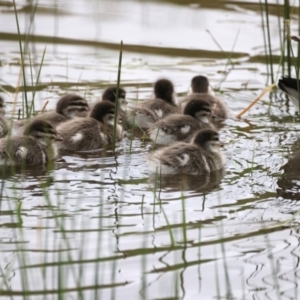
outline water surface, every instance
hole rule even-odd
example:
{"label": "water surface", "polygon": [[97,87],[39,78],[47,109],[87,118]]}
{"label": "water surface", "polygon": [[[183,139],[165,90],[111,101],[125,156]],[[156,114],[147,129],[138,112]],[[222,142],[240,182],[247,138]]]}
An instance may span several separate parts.
{"label": "water surface", "polygon": [[[299,263],[298,171],[288,167],[282,168],[288,161],[293,166],[298,164],[297,156],[291,158],[298,148],[299,118],[285,96],[279,93],[267,94],[241,121],[233,117],[249,104],[264,88],[268,79],[264,56],[264,42],[261,27],[260,5],[255,1],[201,1],[200,5],[181,1],[72,1],[72,5],[67,1],[39,1],[32,23],[29,18],[35,6],[26,1],[17,1],[18,16],[22,33],[29,34],[29,41],[26,59],[27,98],[31,99],[45,46],[46,52],[36,96],[35,109],[39,111],[48,100],[48,109],[54,108],[58,97],[67,92],[75,92],[86,96],[89,102],[95,101],[106,87],[116,82],[120,40],[124,42],[121,80],[130,101],[142,100],[151,96],[153,82],[158,78],[166,76],[174,82],[178,95],[184,95],[188,90],[191,77],[200,74],[208,76],[214,89],[226,102],[232,111],[232,116],[220,133],[227,159],[226,172],[217,172],[204,176],[168,176],[158,179],[149,175],[145,158],[153,146],[146,140],[124,138],[117,146],[116,151],[72,155],[66,152],[52,168],[33,168],[3,177],[1,184],[2,196],[0,204],[0,297],[6,299],[24,298],[35,299],[80,298],[91,299],[297,299]],[[23,107],[24,88],[15,96],[20,70],[20,53],[13,5],[8,2],[0,1],[0,78],[1,90],[7,104],[8,116],[16,118],[16,112]],[[270,11],[272,47],[278,56],[273,69],[278,70],[280,32],[275,14],[283,8],[275,5]],[[292,31],[297,29],[296,14],[291,22]],[[228,64],[229,54],[233,60]]]}

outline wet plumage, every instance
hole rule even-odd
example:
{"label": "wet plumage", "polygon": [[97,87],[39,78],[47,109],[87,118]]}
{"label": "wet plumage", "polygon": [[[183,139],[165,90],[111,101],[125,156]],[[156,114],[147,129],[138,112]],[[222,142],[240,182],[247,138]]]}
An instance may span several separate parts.
{"label": "wet plumage", "polygon": [[187,141],[197,131],[201,129],[207,128],[214,129],[214,127],[211,123],[211,109],[209,104],[207,101],[195,99],[191,99],[186,106],[184,110],[184,114],[173,114],[169,115],[153,124],[149,129],[148,132],[150,139],[154,142],[161,145],[169,145],[177,141]]}
{"label": "wet plumage", "polygon": [[[108,101],[103,101],[96,104],[88,117],[84,118],[77,118],[61,124],[57,127],[57,131],[64,137],[64,140],[58,144],[59,149],[62,149],[76,151],[83,151],[101,148],[111,143],[112,143],[114,125],[115,105]],[[119,140],[122,136],[122,127],[117,124],[116,133],[116,140]]]}
{"label": "wet plumage", "polygon": [[150,172],[154,173],[169,174],[175,174],[182,173],[195,175],[220,169],[224,167],[225,160],[223,155],[220,150],[220,143],[218,138],[218,134],[216,131],[209,129],[204,129],[197,132],[190,143],[177,142],[170,146],[159,149],[150,154],[147,159]]}
{"label": "wet plumage", "polygon": [[228,118],[229,113],[226,105],[221,99],[216,97],[213,92],[209,84],[207,77],[199,75],[192,78],[191,83],[191,87],[192,93],[179,101],[178,105],[183,112],[187,103],[191,100],[196,98],[208,101],[211,106],[213,118],[213,123],[218,123],[223,121]]}
{"label": "wet plumage", "polygon": [[130,110],[127,114],[127,122],[129,126],[135,126],[140,128],[145,129],[149,128],[152,124],[158,120],[163,118],[169,114],[180,113],[179,109],[175,103],[175,95],[173,83],[167,79],[160,79],[155,82],[154,87],[154,99],[145,100],[140,103],[134,108]]}
{"label": "wet plumage", "polygon": [[56,105],[56,111],[47,112],[39,114],[33,117],[29,120],[23,120],[14,122],[12,129],[12,135],[20,135],[24,131],[24,127],[32,120],[44,120],[49,122],[55,127],[62,123],[74,118],[79,117],[83,117],[87,115],[88,109],[88,104],[86,100],[80,96],[75,94],[67,94],[60,98]]}
{"label": "wet plumage", "polygon": [[55,129],[50,123],[43,120],[33,120],[25,128],[23,136],[11,136],[1,139],[0,140],[0,165],[31,165],[44,164],[52,160],[57,156],[56,146],[52,144],[56,140],[62,140],[62,137],[57,133]]}

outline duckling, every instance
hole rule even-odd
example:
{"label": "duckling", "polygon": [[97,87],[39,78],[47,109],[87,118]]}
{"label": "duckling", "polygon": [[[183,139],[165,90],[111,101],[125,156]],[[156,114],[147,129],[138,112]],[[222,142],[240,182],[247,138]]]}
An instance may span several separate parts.
{"label": "duckling", "polygon": [[4,137],[8,132],[8,126],[5,117],[4,118],[5,112],[5,108],[4,101],[2,97],[0,97],[0,138]]}
{"label": "duckling", "polygon": [[7,137],[0,140],[0,165],[31,165],[44,164],[56,158],[57,154],[57,150],[53,143],[55,141],[61,141],[63,138],[59,135],[51,124],[44,120],[32,120],[26,127],[22,136]]}
{"label": "duckling", "polygon": [[[116,86],[112,86],[105,89],[102,95],[102,101],[109,101],[113,103],[115,103],[115,100],[117,92],[117,88]],[[125,105],[127,104],[126,97],[126,92],[123,88],[119,88],[119,100],[121,105]]]}
{"label": "duckling", "polygon": [[[51,123],[55,127],[62,123],[68,121],[66,120],[72,119],[78,117],[86,117],[88,110],[88,104],[86,100],[80,96],[75,94],[67,94],[60,98],[56,105],[56,112],[46,112],[35,116],[30,120],[45,120]],[[30,121],[28,120],[15,121],[12,128],[12,135],[18,135],[24,130],[24,126]]]}
{"label": "duckling", "polygon": [[220,99],[214,96],[214,94],[211,88],[207,77],[199,75],[192,78],[191,85],[192,93],[180,100],[178,105],[183,112],[184,108],[188,102],[198,96],[200,100],[201,99],[208,101],[211,105],[213,118],[213,123],[218,123],[223,121],[228,118],[228,113],[229,115],[228,109],[225,103]]}
{"label": "duckling", "polygon": [[[64,136],[64,141],[57,143],[58,148],[61,149],[76,151],[83,151],[101,148],[111,143],[113,137],[114,123],[115,105],[108,101],[103,101],[95,104],[89,116],[85,118],[77,118],[61,124],[57,127],[57,131]],[[116,134],[116,139],[119,140],[122,136],[122,127],[117,123]]]}
{"label": "duckling", "polygon": [[300,80],[299,82],[296,78],[292,78],[290,77],[286,76],[279,79],[278,83],[278,87],[288,95],[292,102],[294,106],[298,109],[299,109],[299,92]]}
{"label": "duckling", "polygon": [[189,93],[204,93],[208,94],[212,96],[215,96],[214,92],[211,87],[208,79],[206,76],[198,75],[199,76],[194,76],[191,81],[191,92]]}
{"label": "duckling", "polygon": [[160,79],[155,82],[154,87],[154,92],[155,98],[153,99],[146,100],[140,103],[127,114],[127,122],[129,126],[136,126],[146,130],[149,126],[158,120],[161,119],[167,115],[176,113],[180,113],[180,109],[175,105],[174,88],[173,83],[167,79]]}
{"label": "duckling", "polygon": [[169,174],[176,174],[180,173],[196,175],[221,169],[224,167],[225,159],[223,155],[220,151],[220,144],[217,132],[211,129],[203,129],[197,132],[190,143],[178,142],[170,146],[159,149],[150,154],[148,158],[148,161],[150,172],[154,173]]}
{"label": "duckling", "polygon": [[162,145],[168,145],[177,141],[185,141],[189,139],[195,132],[205,128],[215,129],[213,125],[210,122],[211,113],[211,109],[210,105],[207,101],[203,100],[195,99],[191,99],[187,104],[184,110],[184,115],[180,114],[173,114],[169,115],[153,124],[148,131],[150,139],[156,143]]}

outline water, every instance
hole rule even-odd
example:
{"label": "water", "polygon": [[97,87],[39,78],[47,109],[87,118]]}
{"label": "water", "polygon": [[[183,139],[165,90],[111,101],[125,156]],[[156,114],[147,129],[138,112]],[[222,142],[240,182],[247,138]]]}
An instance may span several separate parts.
{"label": "water", "polygon": [[[1,182],[3,194],[0,204],[0,298],[58,299],[58,297],[96,299],[297,299],[299,264],[299,186],[297,157],[290,158],[299,148],[299,119],[283,94],[268,94],[240,120],[234,119],[235,115],[248,105],[264,88],[267,80],[259,4],[255,1],[202,1],[200,5],[174,1],[72,1],[72,6],[68,1],[60,0],[51,2],[39,0],[31,32],[37,38],[29,43],[33,77],[27,60],[27,85],[33,89],[45,46],[47,46],[34,108],[39,111],[48,100],[48,109],[54,108],[57,98],[67,92],[76,92],[84,95],[91,102],[99,98],[105,87],[116,82],[120,39],[124,41],[124,48],[121,80],[131,102],[151,96],[153,83],[157,78],[166,76],[173,80],[178,94],[183,95],[187,92],[191,78],[200,73],[209,77],[213,86],[232,110],[232,116],[220,133],[227,159],[226,171],[199,176],[166,176],[159,181],[148,173],[145,157],[153,147],[147,140],[125,138],[118,144],[115,152],[82,154],[65,153],[53,168],[31,168],[21,173],[9,174]],[[0,24],[0,74],[2,91],[7,104],[8,116],[16,116],[17,109],[22,108],[22,94],[18,93],[14,106],[15,92],[20,72],[20,58],[15,19],[11,3],[3,2],[0,6],[1,13]],[[19,21],[23,32],[30,24],[30,2],[17,1]],[[272,43],[275,54],[279,55],[279,30],[277,17],[270,15]],[[291,29],[296,31],[297,19],[291,21]],[[234,64],[228,64],[228,56],[231,51]],[[278,70],[279,56],[273,67]],[[222,48],[222,53],[211,34]]]}

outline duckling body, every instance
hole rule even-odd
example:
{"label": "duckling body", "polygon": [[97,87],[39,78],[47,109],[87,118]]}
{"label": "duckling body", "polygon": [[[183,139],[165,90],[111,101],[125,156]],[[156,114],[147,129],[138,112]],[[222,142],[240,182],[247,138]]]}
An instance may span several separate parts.
{"label": "duckling body", "polygon": [[0,165],[31,165],[44,164],[54,159],[57,155],[57,150],[53,143],[56,140],[61,140],[62,138],[56,131],[51,124],[43,120],[33,120],[26,126],[23,136],[5,137],[7,138],[0,139]]}
{"label": "duckling body", "polygon": [[300,86],[300,82],[295,78],[291,78],[291,77],[286,76],[279,79],[278,84],[279,88],[287,94],[291,100],[294,106],[299,110],[299,92],[298,87]]}
{"label": "duckling body", "polygon": [[147,129],[152,124],[158,120],[163,118],[167,115],[176,113],[180,113],[180,109],[176,106],[175,102],[174,93],[174,88],[173,84],[170,80],[166,79],[161,79],[155,82],[154,88],[154,92],[155,98],[153,99],[146,100],[140,103],[127,114],[127,122],[129,126],[134,126],[139,127],[143,129]]}
{"label": "duckling body", "polygon": [[220,151],[220,145],[217,132],[210,129],[204,129],[197,132],[190,143],[178,142],[170,146],[157,150],[148,156],[149,171],[153,173],[168,174],[177,174],[181,173],[194,175],[221,169],[224,167],[225,159],[223,155]]}
{"label": "duckling body", "polygon": [[8,127],[7,122],[5,118],[5,114],[4,101],[2,97],[0,97],[0,138],[4,137],[8,132]]}
{"label": "duckling body", "polygon": [[[65,139],[57,144],[58,148],[61,149],[76,151],[83,151],[97,149],[106,146],[112,142],[114,127],[114,123],[115,105],[112,103],[107,101],[103,101],[96,104],[91,112],[89,117],[83,118],[77,118],[63,123],[57,127],[57,130]],[[122,127],[117,123],[116,134],[116,139],[119,140],[122,136]]]}
{"label": "duckling body", "polygon": [[192,78],[191,87],[192,93],[180,100],[178,105],[183,112],[188,102],[192,99],[196,98],[205,100],[209,102],[211,106],[213,118],[213,123],[219,123],[223,121],[228,118],[229,112],[227,107],[225,103],[221,99],[216,97],[213,92],[209,84],[207,77],[199,75]]}
{"label": "duckling body", "polygon": [[186,106],[184,111],[184,115],[180,114],[173,114],[169,115],[153,124],[148,131],[150,139],[156,143],[162,145],[169,145],[177,141],[187,141],[197,131],[201,129],[207,128],[214,129],[214,126],[210,122],[211,114],[211,110],[210,105],[207,101],[196,99],[192,99]]}
{"label": "duckling body", "polygon": [[56,127],[60,124],[74,118],[79,117],[86,117],[88,110],[88,104],[86,100],[80,96],[75,94],[68,94],[60,98],[61,99],[57,103],[55,112],[46,112],[35,116],[29,120],[23,120],[14,122],[12,129],[12,135],[20,135],[24,131],[24,127],[32,120],[44,120],[48,122],[53,126]]}

